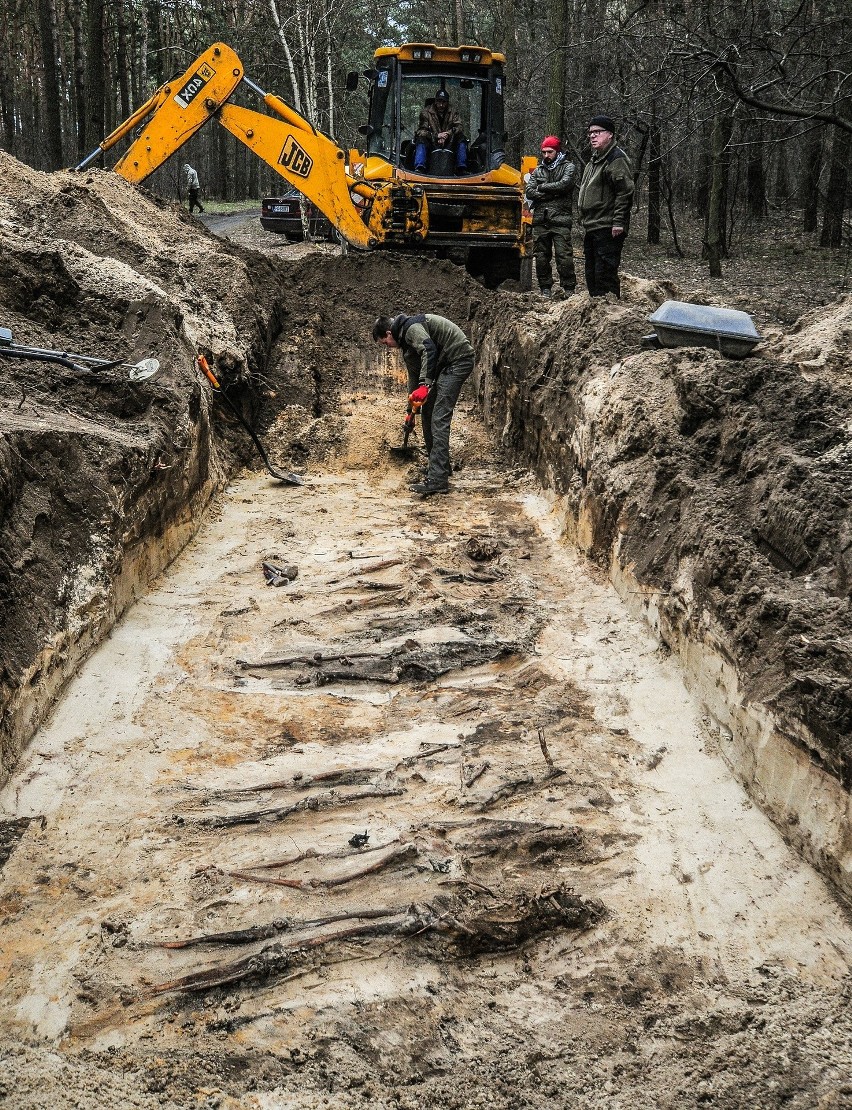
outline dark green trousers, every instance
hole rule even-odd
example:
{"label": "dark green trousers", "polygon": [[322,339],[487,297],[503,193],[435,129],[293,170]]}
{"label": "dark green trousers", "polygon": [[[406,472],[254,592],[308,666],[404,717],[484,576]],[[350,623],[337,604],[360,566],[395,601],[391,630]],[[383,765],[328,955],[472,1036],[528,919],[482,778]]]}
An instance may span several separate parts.
{"label": "dark green trousers", "polygon": [[552,287],[553,281],[551,259],[555,254],[556,268],[564,290],[567,294],[575,290],[577,282],[574,261],[570,226],[533,225],[533,250],[539,287],[543,289]]}

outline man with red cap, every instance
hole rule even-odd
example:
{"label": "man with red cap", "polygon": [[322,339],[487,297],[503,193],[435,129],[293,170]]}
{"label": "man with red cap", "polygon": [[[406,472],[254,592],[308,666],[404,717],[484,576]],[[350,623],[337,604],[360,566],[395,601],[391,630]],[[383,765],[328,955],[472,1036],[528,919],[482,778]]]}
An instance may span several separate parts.
{"label": "man with red cap", "polygon": [[598,115],[589,120],[588,133],[592,154],[583,174],[578,197],[578,211],[584,234],[585,276],[590,297],[604,296],[608,292],[620,297],[619,265],[628,227],[634,187],[631,164],[626,154],[615,142],[615,123],[610,116]]}
{"label": "man with red cap", "polygon": [[538,284],[543,296],[551,296],[553,278],[550,258],[555,254],[556,266],[564,293],[569,296],[575,292],[576,282],[571,235],[575,166],[562,151],[560,138],[550,135],[542,140],[540,162],[527,179],[526,198],[533,215],[533,244]]}

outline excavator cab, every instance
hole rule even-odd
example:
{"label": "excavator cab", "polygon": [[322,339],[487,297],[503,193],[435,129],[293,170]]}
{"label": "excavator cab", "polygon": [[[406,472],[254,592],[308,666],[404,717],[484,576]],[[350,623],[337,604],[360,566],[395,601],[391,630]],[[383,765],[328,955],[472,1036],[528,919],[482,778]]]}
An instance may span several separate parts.
{"label": "excavator cab", "polygon": [[[504,161],[504,91],[503,58],[481,48],[440,48],[432,46],[410,46],[377,52],[371,92],[368,124],[362,130],[366,137],[366,153],[385,160],[407,175],[436,177],[477,176],[499,167]],[[417,134],[421,113],[433,103],[437,92],[447,93],[449,111],[460,118],[466,156],[459,166],[458,149],[453,151],[453,165],[446,156],[449,150],[429,149],[421,169],[416,162]]]}
{"label": "excavator cab", "polygon": [[[358,173],[368,181],[397,180],[421,187],[427,201],[428,229],[421,246],[466,265],[469,272],[493,286],[510,277],[528,287],[531,261],[529,216],[523,205],[523,189],[520,172],[506,164],[504,110],[505,93],[504,56],[479,46],[450,47],[424,43],[411,43],[396,47],[382,47],[374,53],[374,68],[366,73],[371,83],[368,122],[360,130],[366,141]],[[421,117],[439,94],[447,94],[449,111],[460,119],[461,135],[450,148],[417,141]],[[351,75],[346,87],[353,88],[356,75]]]}

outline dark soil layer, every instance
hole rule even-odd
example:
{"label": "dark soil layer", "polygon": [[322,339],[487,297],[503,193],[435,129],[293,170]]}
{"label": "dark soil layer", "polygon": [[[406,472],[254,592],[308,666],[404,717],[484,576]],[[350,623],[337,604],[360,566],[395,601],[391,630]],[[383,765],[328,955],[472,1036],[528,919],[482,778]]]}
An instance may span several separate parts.
{"label": "dark soil layer", "polygon": [[849,787],[852,782],[852,660],[850,597],[852,590],[852,393],[847,344],[850,297],[801,321],[790,340],[774,335],[761,353],[739,362],[699,348],[638,353],[648,311],[677,292],[672,286],[629,280],[623,302],[575,300],[517,321],[497,307],[476,323],[486,338],[480,392],[495,428],[504,428],[503,444],[534,468],[546,485],[565,495],[589,555],[606,565],[617,543],[617,559],[643,585],[660,591],[668,623],[700,642],[709,623],[740,674],[747,698],[771,706],[793,740],[806,745],[812,758]]}

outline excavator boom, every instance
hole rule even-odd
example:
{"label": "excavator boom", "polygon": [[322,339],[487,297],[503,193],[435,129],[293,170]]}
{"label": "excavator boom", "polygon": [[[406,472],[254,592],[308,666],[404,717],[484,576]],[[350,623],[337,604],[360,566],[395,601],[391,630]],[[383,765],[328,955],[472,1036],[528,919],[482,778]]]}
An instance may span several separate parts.
{"label": "excavator boom", "polygon": [[116,165],[114,169],[130,182],[141,183],[198,131],[231,96],[244,77],[244,69],[236,53],[224,43],[216,43],[196,59],[184,73],[161,86],[152,97],[111,133],[76,169],[81,170],[142,124],[141,133]]}
{"label": "excavator boom", "polygon": [[[82,170],[141,124],[140,132],[114,169],[132,183],[141,183],[212,118],[216,120],[314,203],[352,245],[366,250],[385,242],[403,245],[422,240],[427,230],[427,212],[422,188],[397,181],[357,182],[347,176],[344,151],[281,98],[265,92],[246,76],[240,59],[228,45],[216,42],[181,75],[160,87],[145,104],[111,133],[77,169]],[[228,102],[241,82],[254,91],[274,115],[267,115]],[[349,195],[352,187],[365,199],[365,219]]]}

